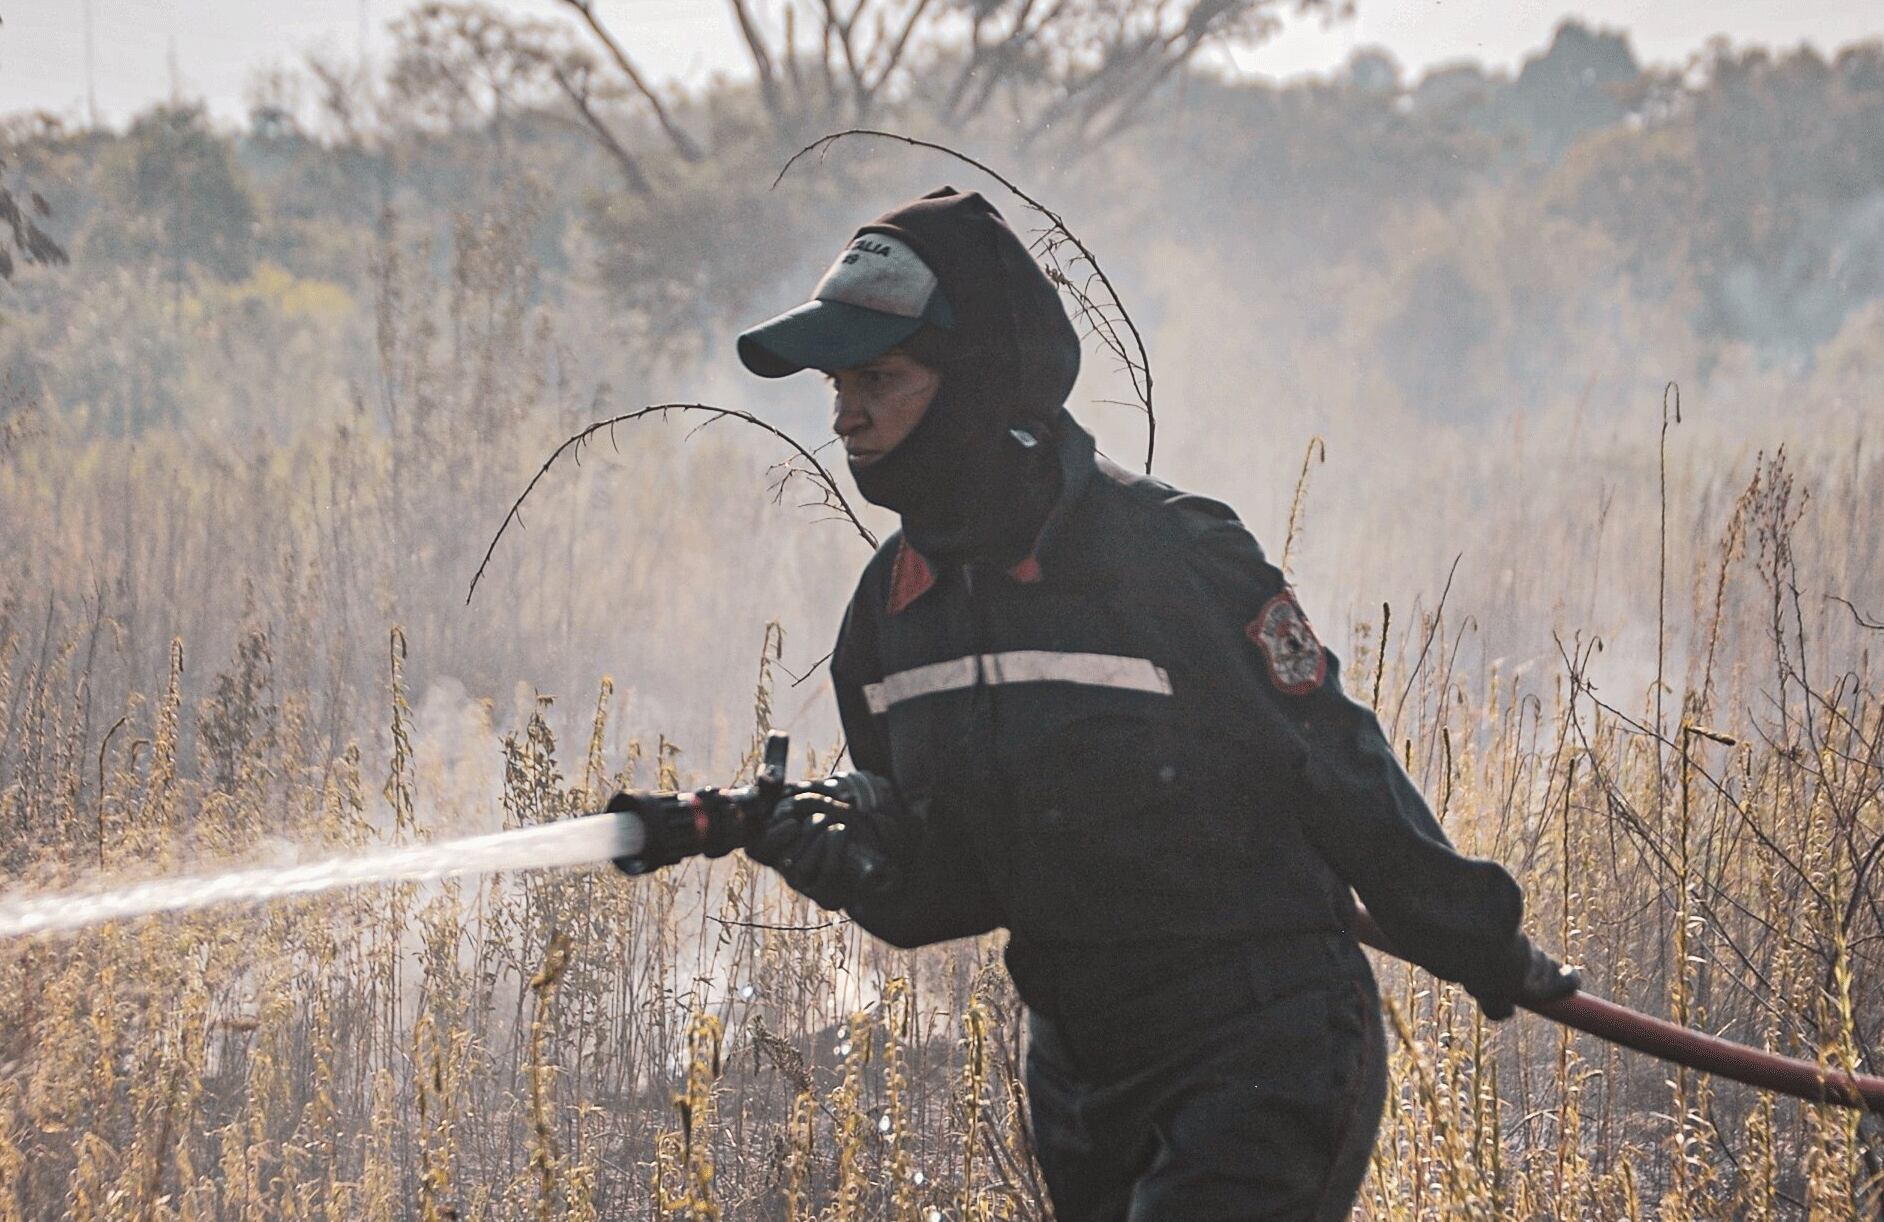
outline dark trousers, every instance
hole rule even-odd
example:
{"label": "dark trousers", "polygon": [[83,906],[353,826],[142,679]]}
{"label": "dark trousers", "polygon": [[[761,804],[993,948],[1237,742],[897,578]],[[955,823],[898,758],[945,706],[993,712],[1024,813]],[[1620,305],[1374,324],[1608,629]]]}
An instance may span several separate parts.
{"label": "dark trousers", "polygon": [[1106,971],[1097,961],[1048,956],[1027,966],[1030,1015],[1027,1081],[1035,1140],[1058,1222],[1207,1222],[1236,1219],[1336,1219],[1348,1217],[1367,1168],[1386,1095],[1385,1044],[1374,978],[1358,947],[1344,935],[1313,935],[1259,943],[1183,948],[1161,957],[1133,959]]}

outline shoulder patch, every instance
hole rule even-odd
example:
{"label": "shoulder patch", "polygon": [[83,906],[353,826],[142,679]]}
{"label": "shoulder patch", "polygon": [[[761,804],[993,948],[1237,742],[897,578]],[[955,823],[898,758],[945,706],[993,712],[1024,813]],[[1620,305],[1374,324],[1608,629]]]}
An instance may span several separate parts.
{"label": "shoulder patch", "polygon": [[1286,589],[1269,599],[1245,629],[1246,635],[1262,650],[1270,678],[1278,690],[1287,695],[1302,696],[1318,690],[1326,678],[1327,657],[1324,649],[1315,635],[1292,590]]}

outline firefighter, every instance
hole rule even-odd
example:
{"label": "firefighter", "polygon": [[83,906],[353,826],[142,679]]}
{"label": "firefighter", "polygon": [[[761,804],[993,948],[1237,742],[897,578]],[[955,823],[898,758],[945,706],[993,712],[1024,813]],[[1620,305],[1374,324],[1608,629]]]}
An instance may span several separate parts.
{"label": "firefighter", "polygon": [[[1386,1094],[1384,1041],[1375,982],[1352,933],[1355,892],[1409,959],[1468,989],[1491,1018],[1574,991],[1579,981],[1520,933],[1521,890],[1500,866],[1456,854],[1368,710],[1348,698],[1296,595],[1229,507],[1107,463],[1064,405],[1079,369],[1080,342],[1053,285],[986,199],[946,187],[861,227],[806,303],[739,336],[742,362],[763,378],[821,369],[834,384],[834,423],[861,494],[902,519],[861,575],[830,664],[841,718],[855,767],[889,779],[895,799],[866,812],[822,796],[787,799],[750,853],[802,893],[901,948],[1007,929],[1006,964],[1028,1012],[1027,1088],[1040,1163],[1061,1222],[1346,1217],[1362,1181]],[[859,854],[888,865],[879,875],[855,868]]]}

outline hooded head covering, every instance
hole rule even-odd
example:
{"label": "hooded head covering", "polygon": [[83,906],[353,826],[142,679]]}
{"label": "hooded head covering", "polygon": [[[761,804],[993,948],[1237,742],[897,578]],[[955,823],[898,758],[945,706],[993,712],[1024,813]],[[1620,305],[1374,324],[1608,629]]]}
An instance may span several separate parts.
{"label": "hooded head covering", "polygon": [[[1047,436],[1078,374],[1081,346],[1056,289],[994,207],[980,195],[945,187],[886,213],[860,228],[845,253],[856,251],[873,235],[887,236],[893,257],[906,248],[934,278],[934,295],[923,296],[921,275],[909,267],[887,281],[902,288],[888,295],[897,321],[886,325],[866,319],[857,336],[864,348],[837,368],[862,362],[909,338],[928,321],[943,378],[936,396],[915,429],[889,453],[851,470],[864,497],[902,515],[905,538],[919,551],[934,558],[1011,560],[1027,553],[1057,494],[1058,471]],[[822,299],[755,328],[739,337],[742,360],[761,376],[779,376],[804,366],[803,354],[817,343],[831,344],[837,312],[817,308],[837,304],[853,310],[886,304],[882,296],[867,305]],[[825,289],[845,265],[842,257],[819,288]]]}

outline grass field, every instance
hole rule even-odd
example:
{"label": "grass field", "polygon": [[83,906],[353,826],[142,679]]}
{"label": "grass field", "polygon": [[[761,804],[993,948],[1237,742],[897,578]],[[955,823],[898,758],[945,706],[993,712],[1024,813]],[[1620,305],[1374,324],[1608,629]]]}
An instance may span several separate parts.
{"label": "grass field", "polygon": [[[596,808],[614,787],[727,784],[749,769],[762,730],[790,729],[807,775],[836,766],[840,743],[819,659],[866,553],[847,528],[794,509],[802,485],[776,487],[778,451],[747,431],[645,422],[602,440],[534,497],[468,609],[464,589],[505,509],[550,448],[606,406],[545,374],[563,342],[504,277],[522,256],[497,252],[480,281],[394,289],[394,260],[380,258],[374,385],[260,433],[226,421],[166,423],[129,435],[48,409],[14,412],[0,433],[0,869],[7,892],[343,851],[541,822]],[[1527,889],[1527,927],[1606,998],[1834,1068],[1875,1068],[1884,1026],[1884,917],[1876,871],[1884,843],[1884,486],[1874,390],[1884,314],[1852,323],[1844,355],[1791,374],[1723,357],[1676,423],[1672,394],[1591,407],[1577,387],[1476,424],[1375,412],[1374,375],[1334,346],[1286,372],[1324,399],[1257,394],[1178,318],[1159,331],[1164,475],[1232,501],[1300,583],[1305,603],[1460,845],[1506,863]],[[0,946],[0,1218],[1034,1218],[1046,1215],[1018,1086],[1020,1013],[992,938],[897,953],[797,899],[737,857],[630,882],[610,872],[502,876],[144,920]],[[1377,959],[1393,1042],[1391,1103],[1361,1202],[1362,1217],[1874,1217],[1884,1186],[1877,1122],[1712,1081],[1522,1018],[1493,1028],[1450,986]],[[1117,457],[1142,444],[1134,415],[1080,401]],[[179,321],[152,305],[144,329],[187,348]]]}
{"label": "grass field", "polygon": [[[907,954],[878,946],[733,858],[630,883],[609,872],[505,876],[139,921],[0,949],[0,1217],[1038,1217],[1046,1211],[1022,1116],[1018,1008],[991,937]],[[416,708],[407,677],[429,647],[470,652],[451,632],[513,631],[526,658],[609,630],[593,604],[556,583],[559,546],[590,556],[619,520],[667,511],[635,481],[598,482],[591,463],[564,492],[589,506],[497,568],[499,613],[375,630],[359,573],[396,584],[458,569],[482,537],[399,542],[433,513],[386,505],[390,443],[340,427],[244,454],[171,441],[28,443],[0,471],[23,562],[0,625],[0,857],[24,886],[322,852],[537,822],[595,808],[614,786],[721,782],[750,765],[756,733],[808,698],[780,669],[778,643],[705,642],[754,694],[750,716],[719,715],[718,740],[690,756],[608,682],[507,711],[434,674]],[[1590,631],[1562,630],[1556,656],[1524,667],[1490,657],[1478,615],[1511,624],[1594,597],[1577,524],[1526,511],[1563,491],[1555,475],[1477,515],[1492,541],[1534,532],[1503,609],[1483,589],[1351,618],[1347,688],[1375,706],[1457,841],[1509,864],[1528,891],[1528,926],[1608,998],[1836,1068],[1874,1066],[1884,987],[1875,862],[1884,837],[1884,724],[1871,631],[1824,590],[1876,593],[1876,466],[1840,451],[1701,462],[1673,428],[1665,562],[1653,431],[1616,492],[1612,571],[1664,611],[1660,688],[1653,635],[1638,661],[1607,660]],[[1855,1217],[1876,1207],[1879,1179],[1874,1122],[1682,1073],[1526,1018],[1492,1028],[1455,989],[1379,960],[1393,1045],[1393,1096],[1362,1201],[1364,1217]],[[723,540],[684,514],[599,581],[613,607],[652,607],[647,589],[690,572]],[[518,425],[513,457],[406,482],[414,499],[478,484],[497,507],[536,459]],[[651,439],[679,485],[747,460],[734,442],[682,448]],[[803,563],[841,583],[852,546],[785,521]],[[1298,527],[1303,555],[1329,544],[1312,485]],[[31,594],[75,587],[89,566],[97,582],[76,604]],[[810,773],[837,761],[829,733],[804,759]],[[677,619],[652,628],[696,651]]]}

